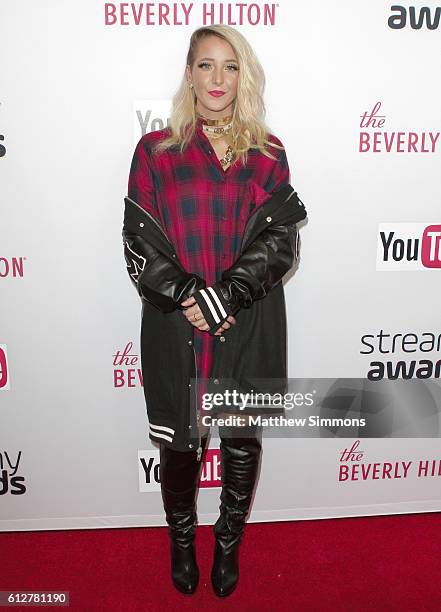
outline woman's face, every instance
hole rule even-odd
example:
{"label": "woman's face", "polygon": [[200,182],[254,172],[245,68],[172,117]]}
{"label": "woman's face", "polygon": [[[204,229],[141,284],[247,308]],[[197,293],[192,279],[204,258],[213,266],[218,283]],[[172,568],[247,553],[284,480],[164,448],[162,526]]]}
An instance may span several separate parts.
{"label": "woman's face", "polygon": [[187,80],[193,84],[197,99],[196,104],[196,110],[206,117],[216,119],[233,114],[234,102],[236,97],[239,75],[239,66],[235,52],[229,43],[216,35],[204,37],[198,44],[192,69],[187,65],[186,72]]}

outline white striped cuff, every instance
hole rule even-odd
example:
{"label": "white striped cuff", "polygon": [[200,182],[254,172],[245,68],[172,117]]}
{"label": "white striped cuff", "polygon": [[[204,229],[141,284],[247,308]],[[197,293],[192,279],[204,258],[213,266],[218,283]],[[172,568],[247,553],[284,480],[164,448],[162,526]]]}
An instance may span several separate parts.
{"label": "white striped cuff", "polygon": [[149,421],[149,432],[151,437],[154,437],[164,439],[170,442],[173,442],[173,438],[175,433],[175,430],[171,428],[166,426],[154,425]]}
{"label": "white striped cuff", "polygon": [[206,321],[210,328],[208,331],[212,334],[216,332],[222,325],[227,318],[232,313],[220,289],[214,285],[200,290],[193,294],[193,295],[203,314]]}

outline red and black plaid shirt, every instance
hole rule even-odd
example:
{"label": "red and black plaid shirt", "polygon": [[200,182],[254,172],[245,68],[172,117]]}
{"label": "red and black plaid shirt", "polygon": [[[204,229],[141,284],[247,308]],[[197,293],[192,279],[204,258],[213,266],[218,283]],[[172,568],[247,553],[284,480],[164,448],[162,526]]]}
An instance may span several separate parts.
{"label": "red and black plaid shirt", "polygon": [[[239,159],[224,170],[202,128],[202,120],[198,117],[195,135],[184,152],[180,153],[176,147],[157,154],[152,153],[152,144],[167,136],[168,128],[145,134],[137,144],[131,164],[127,195],[153,215],[161,224],[185,269],[204,278],[208,287],[221,278],[221,273],[232,265],[238,257],[242,237],[248,218],[269,198],[271,193],[290,183],[290,172],[285,151],[271,147],[270,151],[278,160],[272,160],[255,149],[249,149],[247,165],[243,165]],[[197,359],[198,377],[209,378],[211,374],[213,347],[217,337],[194,328],[194,346]],[[267,139],[280,145],[281,141],[275,135],[269,135]]]}

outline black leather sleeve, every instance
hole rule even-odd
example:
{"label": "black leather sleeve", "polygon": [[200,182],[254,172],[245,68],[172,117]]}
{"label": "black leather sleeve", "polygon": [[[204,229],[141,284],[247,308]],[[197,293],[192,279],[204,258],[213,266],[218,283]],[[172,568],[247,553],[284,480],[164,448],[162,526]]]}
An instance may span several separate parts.
{"label": "black leather sleeve", "polygon": [[299,235],[296,223],[282,225],[273,225],[262,231],[259,235],[245,250],[235,263],[228,269],[223,272],[220,280],[213,285],[216,291],[221,292],[230,312],[234,314],[241,308],[249,308],[255,300],[265,297],[268,293],[282,278],[298,259],[299,255]]}
{"label": "black leather sleeve", "polygon": [[164,312],[171,312],[180,307],[180,303],[200,289],[206,286],[205,280],[195,274],[187,273],[178,262],[174,262],[168,257],[159,252],[156,248],[141,236],[125,228],[122,232],[124,248],[124,256],[126,261],[128,273],[140,296],[148,301]]}

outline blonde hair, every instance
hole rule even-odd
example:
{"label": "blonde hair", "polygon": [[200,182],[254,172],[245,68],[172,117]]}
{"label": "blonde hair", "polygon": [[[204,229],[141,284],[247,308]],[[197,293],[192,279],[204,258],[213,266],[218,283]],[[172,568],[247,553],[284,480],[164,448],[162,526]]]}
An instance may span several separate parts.
{"label": "blonde hair", "polygon": [[[237,93],[232,118],[231,144],[234,155],[241,158],[245,165],[247,161],[247,153],[249,148],[257,148],[265,155],[273,159],[277,159],[265,149],[267,144],[280,149],[284,148],[266,139],[269,130],[264,121],[265,109],[263,94],[265,83],[265,77],[263,69],[259,61],[245,37],[233,28],[226,25],[216,24],[199,28],[192,34],[187,55],[186,64],[192,68],[196,57],[197,45],[202,38],[214,35],[219,37],[228,42],[234,50],[239,64],[239,73]],[[173,146],[179,146],[181,153],[194,135],[196,124],[195,95],[194,89],[190,88],[184,73],[181,83],[172,100],[172,110],[168,126],[172,134],[154,144],[154,150],[159,152]]]}

